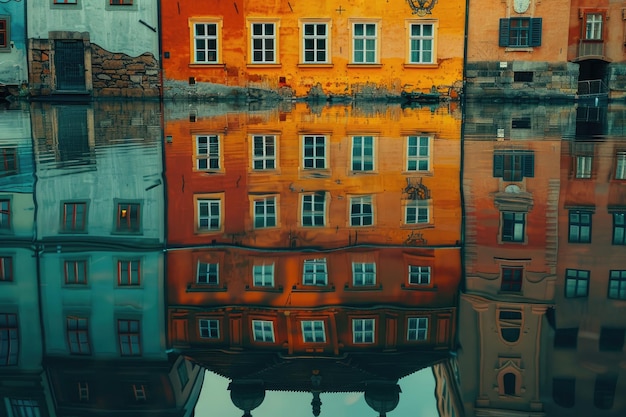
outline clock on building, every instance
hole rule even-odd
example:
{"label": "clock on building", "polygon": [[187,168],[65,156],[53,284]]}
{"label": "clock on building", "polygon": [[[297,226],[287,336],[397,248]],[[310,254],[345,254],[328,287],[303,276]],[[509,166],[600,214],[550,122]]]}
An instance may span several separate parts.
{"label": "clock on building", "polygon": [[530,4],[530,0],[513,0],[514,2],[514,11],[517,13],[523,13],[527,11]]}

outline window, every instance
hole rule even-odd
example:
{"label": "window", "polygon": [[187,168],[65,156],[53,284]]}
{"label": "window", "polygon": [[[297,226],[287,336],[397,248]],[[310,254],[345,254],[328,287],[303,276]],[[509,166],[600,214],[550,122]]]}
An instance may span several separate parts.
{"label": "window", "polygon": [[517,292],[521,291],[522,284],[523,268],[519,267],[502,267],[502,274],[501,291],[513,292]]}
{"label": "window", "polygon": [[17,315],[13,314],[2,313],[0,316],[0,366],[12,366],[18,364],[19,342],[18,334]]}
{"label": "window", "polygon": [[526,213],[518,212],[502,212],[502,241],[507,242],[524,242],[525,238],[525,225]]}
{"label": "window", "polygon": [[602,30],[603,22],[603,18],[602,14],[596,13],[590,13],[586,14],[585,35],[585,40],[602,40],[603,36]]}
{"label": "window", "polygon": [[350,226],[369,226],[373,225],[373,213],[372,196],[361,196],[357,197],[350,197]]}
{"label": "window", "polygon": [[216,231],[221,229],[221,199],[197,199],[198,211],[198,231]]}
{"label": "window", "polygon": [[366,263],[352,262],[353,286],[371,286],[375,285],[376,281],[376,263]]}
{"label": "window", "polygon": [[429,171],[430,167],[430,138],[425,136],[409,136],[407,139],[407,171]]}
{"label": "window", "polygon": [[78,390],[78,399],[80,402],[84,402],[89,401],[89,386],[87,382],[78,382],[77,386]]}
{"label": "window", "polygon": [[53,4],[77,4],[77,0],[54,0]]}
{"label": "window", "polygon": [[565,297],[569,298],[586,297],[588,294],[588,290],[590,271],[585,270],[566,269]]}
{"label": "window", "polygon": [[40,417],[42,414],[37,400],[25,399],[17,399],[13,398],[10,400],[12,412],[14,417]]}
{"label": "window", "polygon": [[[0,177],[2,177],[17,174],[18,170],[17,165],[17,152],[15,148],[0,148]],[[0,40],[2,37],[2,19],[0,16]],[[0,49],[2,48],[0,44]]]}
{"label": "window", "polygon": [[626,245],[626,212],[622,211],[623,212],[616,212],[612,213],[613,215],[613,242],[612,240],[613,245]]}
{"label": "window", "polygon": [[306,227],[325,226],[325,212],[326,206],[325,197],[325,193],[316,193],[314,194],[306,194],[302,195],[302,226]]}
{"label": "window", "polygon": [[193,26],[194,31],[193,35],[194,43],[194,62],[201,64],[210,64],[219,62],[218,51],[218,27],[217,23],[194,23]]}
{"label": "window", "polygon": [[552,394],[554,402],[558,405],[565,408],[570,408],[574,406],[575,402],[575,378],[554,378],[553,381]]}
{"label": "window", "polygon": [[374,147],[374,140],[372,136],[354,136],[352,139],[352,171],[373,171],[374,167],[374,157],[373,153]]}
{"label": "window", "polygon": [[514,75],[513,81],[516,82],[524,82],[529,83],[533,82],[534,76],[534,72],[530,71],[514,71],[513,75]]}
{"label": "window", "polygon": [[498,151],[494,154],[493,167],[493,177],[497,178],[501,178],[505,181],[522,181],[523,178],[534,177],[534,153],[531,151]]}
{"label": "window", "polygon": [[83,202],[73,202],[69,203],[63,203],[63,207],[62,230],[65,232],[84,232],[86,229],[86,213],[87,205]]}
{"label": "window", "polygon": [[533,47],[541,45],[542,29],[542,18],[511,18],[509,19],[500,19],[499,30],[499,46],[504,47]]}
{"label": "window", "polygon": [[510,343],[514,343],[518,341],[520,336],[521,331],[522,319],[522,315],[521,311],[501,310],[498,316],[498,325],[500,330],[500,334],[503,340]]}
{"label": "window", "polygon": [[90,349],[88,323],[87,318],[69,316],[66,321],[69,349],[71,354],[78,354],[87,355],[91,354]]}
{"label": "window", "polygon": [[6,52],[10,51],[10,16],[4,15],[0,15],[0,52]]}
{"label": "window", "polygon": [[626,300],[626,270],[611,270],[609,278],[608,298],[615,299]]}
{"label": "window", "polygon": [[0,282],[13,282],[13,258],[9,256],[0,256]]}
{"label": "window", "polygon": [[136,203],[119,203],[117,210],[117,232],[140,232],[140,204]]}
{"label": "window", "polygon": [[138,320],[120,320],[118,322],[118,335],[120,347],[120,352],[122,356],[137,356],[141,355],[140,334],[140,325]]}
{"label": "window", "polygon": [[133,0],[110,0],[110,4],[113,5],[133,5]]}
{"label": "window", "polygon": [[267,197],[254,200],[254,228],[262,228],[275,227],[277,223],[276,217],[276,198],[272,196],[273,197]]}
{"label": "window", "polygon": [[353,337],[353,343],[357,344],[374,343],[375,329],[375,319],[352,319]]}
{"label": "window", "polygon": [[123,286],[140,286],[140,260],[118,260],[118,285]]}
{"label": "window", "polygon": [[430,221],[430,200],[409,200],[405,206],[405,224],[409,225],[424,224],[428,224]]}
{"label": "window", "polygon": [[254,265],[253,268],[253,285],[256,287],[274,287],[274,263],[270,264]]}
{"label": "window", "polygon": [[503,379],[504,395],[511,396],[515,396],[516,394],[516,376],[514,373],[508,372],[503,375]]}
{"label": "window", "polygon": [[304,169],[326,169],[326,136],[303,136],[303,165]]}
{"label": "window", "polygon": [[220,339],[219,330],[219,321],[216,319],[199,319],[200,338],[216,339]]}
{"label": "window", "polygon": [[615,158],[615,179],[619,179],[622,180],[626,179],[626,151],[617,151]]}
{"label": "window", "polygon": [[427,340],[428,336],[428,318],[424,317],[414,317],[408,318],[408,322],[407,341],[423,341]]}
{"label": "window", "polygon": [[187,367],[187,361],[183,358],[178,365],[177,368],[177,374],[179,378],[183,390],[189,381],[189,375]]}
{"label": "window", "polygon": [[145,401],[147,398],[146,393],[146,389],[145,385],[141,384],[133,384],[132,387],[134,396],[136,401]]}
{"label": "window", "polygon": [[575,177],[577,179],[591,179],[594,173],[593,168],[595,149],[594,143],[572,142],[571,145],[571,150],[573,157],[573,165]]}
{"label": "window", "polygon": [[215,263],[207,263],[198,261],[198,262],[196,283],[200,284],[217,285],[219,282],[219,264]]}
{"label": "window", "polygon": [[196,152],[197,164],[196,166],[198,170],[220,170],[220,143],[219,136],[215,135],[208,136],[196,136]]}
{"label": "window", "polygon": [[609,375],[597,375],[594,388],[594,406],[600,409],[607,410],[611,409],[613,405],[617,380],[617,376]]}
{"label": "window", "polygon": [[255,135],[253,138],[253,170],[267,170],[276,169],[276,137],[272,135]]}
{"label": "window", "polygon": [[624,344],[624,337],[626,329],[622,328],[614,328],[602,327],[601,329],[599,343],[599,351],[622,351]]}
{"label": "window", "polygon": [[252,320],[253,333],[254,341],[261,342],[274,342],[274,334],[273,323],[272,321],[256,320]]}
{"label": "window", "polygon": [[276,63],[276,48],[277,44],[276,23],[251,23],[251,49],[252,63]]}
{"label": "window", "polygon": [[329,32],[329,25],[326,23],[304,23],[302,26],[303,38],[303,62],[307,64],[315,64],[328,63]]}
{"label": "window", "polygon": [[589,211],[575,210],[569,210],[569,243],[591,243],[591,225],[593,212]]}
{"label": "window", "polygon": [[362,64],[372,64],[377,63],[377,23],[354,23],[352,36],[353,38],[353,52],[352,59],[353,63]]}
{"label": "window", "polygon": [[308,260],[304,260],[303,273],[303,285],[323,286],[327,285],[327,280],[328,276],[326,259],[310,259]]}
{"label": "window", "polygon": [[311,321],[302,321],[301,323],[302,327],[303,339],[305,343],[321,343],[325,342],[325,337],[324,322],[320,320],[313,320]]}
{"label": "window", "polygon": [[555,333],[554,344],[554,348],[575,349],[577,346],[578,328],[567,328],[563,329],[556,329]]}
{"label": "window", "polygon": [[64,261],[65,283],[68,284],[77,284],[82,285],[87,284],[87,260],[68,260]]}
{"label": "window", "polygon": [[410,58],[409,62],[412,64],[429,64],[433,63],[434,51],[434,25],[431,23],[427,23],[421,24],[415,23],[410,25]]}
{"label": "window", "polygon": [[431,268],[428,266],[422,266],[408,265],[409,284],[414,285],[429,285],[431,277]]}
{"label": "window", "polygon": [[0,231],[4,230],[7,231],[11,229],[11,213],[10,200],[6,199],[0,199]]}

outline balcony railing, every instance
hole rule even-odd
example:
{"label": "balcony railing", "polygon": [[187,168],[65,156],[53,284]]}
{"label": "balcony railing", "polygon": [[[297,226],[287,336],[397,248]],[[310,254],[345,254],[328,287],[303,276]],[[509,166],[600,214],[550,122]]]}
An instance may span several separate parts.
{"label": "balcony railing", "polygon": [[604,56],[604,52],[605,46],[604,42],[600,41],[595,41],[581,40],[579,43],[578,54],[578,58],[595,57],[599,57]]}

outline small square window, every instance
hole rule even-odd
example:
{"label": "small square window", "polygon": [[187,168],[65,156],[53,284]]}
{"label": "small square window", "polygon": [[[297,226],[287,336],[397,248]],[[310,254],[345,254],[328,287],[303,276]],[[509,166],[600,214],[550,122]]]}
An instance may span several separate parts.
{"label": "small square window", "polygon": [[324,322],[320,320],[313,320],[309,321],[301,321],[303,339],[305,343],[323,343],[326,341],[325,337],[325,333]]}
{"label": "small square window", "polygon": [[303,169],[326,169],[327,150],[326,147],[326,136],[308,135],[303,137]]}
{"label": "small square window", "polygon": [[428,318],[424,317],[413,317],[408,319],[407,334],[407,341],[422,341],[427,340],[428,336]]}
{"label": "small square window", "polygon": [[354,226],[358,227],[363,226],[372,226],[374,218],[372,197],[369,196],[350,197],[350,226]]}
{"label": "small square window", "polygon": [[590,271],[584,270],[566,269],[565,290],[565,298],[572,298],[587,297],[588,293],[589,285]]}
{"label": "small square window", "polygon": [[521,291],[522,284],[523,268],[517,267],[503,267],[502,272],[501,291],[513,292],[517,292]]}
{"label": "small square window", "polygon": [[354,262],[352,263],[353,283],[354,287],[371,286],[375,285],[376,281],[376,263],[369,263]]}
{"label": "small square window", "polygon": [[404,217],[406,225],[430,224],[430,210],[431,200],[408,200],[405,206],[405,215]]}
{"label": "small square window", "polygon": [[325,286],[329,283],[327,282],[328,276],[326,259],[310,259],[304,261],[303,270],[303,285],[316,286]]}
{"label": "small square window", "polygon": [[141,221],[140,213],[140,203],[119,203],[117,207],[117,223],[116,232],[126,232],[133,233],[140,232],[140,219]]}
{"label": "small square window", "polygon": [[141,279],[140,260],[119,260],[118,263],[118,286],[139,286],[141,283]]}
{"label": "small square window", "polygon": [[599,351],[622,351],[624,344],[624,338],[626,329],[622,328],[614,328],[602,327],[601,329],[599,343]]}
{"label": "small square window", "polygon": [[429,285],[431,278],[431,268],[428,266],[423,266],[409,265],[408,269],[409,279],[409,284],[414,285]]}
{"label": "small square window", "polygon": [[569,243],[591,243],[591,234],[592,218],[593,212],[580,210],[569,210]]}
{"label": "small square window", "polygon": [[252,320],[253,333],[254,341],[261,342],[267,342],[274,343],[274,334],[273,323],[272,321],[258,320]]}
{"label": "small square window", "polygon": [[197,230],[201,232],[213,231],[217,231],[221,229],[222,200],[218,199],[197,199]]}
{"label": "small square window", "polygon": [[556,348],[573,349],[577,347],[578,328],[566,328],[564,329],[556,329],[555,334],[554,343],[554,347]]}
{"label": "small square window", "polygon": [[87,284],[87,260],[68,260],[64,262],[65,283],[69,285],[83,285]]}
{"label": "small square window", "polygon": [[375,319],[352,319],[353,329],[353,343],[358,344],[369,344],[374,343],[375,339]]}
{"label": "small square window", "polygon": [[611,270],[609,277],[608,298],[613,299],[626,300],[626,270]]}
{"label": "small square window", "polygon": [[256,287],[274,287],[274,263],[270,264],[253,265],[253,285]]}
{"label": "small square window", "polygon": [[68,202],[63,204],[63,210],[61,222],[62,222],[62,232],[84,232],[86,229],[87,205],[85,202]]}
{"label": "small square window", "polygon": [[198,262],[196,282],[198,284],[215,285],[219,284],[219,263],[212,263]]}
{"label": "small square window", "polygon": [[219,320],[215,319],[200,319],[199,322],[200,337],[202,338],[215,339],[220,339],[219,328]]}

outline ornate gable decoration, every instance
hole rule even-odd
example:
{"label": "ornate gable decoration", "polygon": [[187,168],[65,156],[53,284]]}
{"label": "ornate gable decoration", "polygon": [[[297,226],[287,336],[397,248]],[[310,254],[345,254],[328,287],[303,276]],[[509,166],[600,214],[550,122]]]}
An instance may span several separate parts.
{"label": "ornate gable decoration", "polygon": [[412,13],[421,16],[425,16],[426,14],[430,14],[433,8],[437,2],[437,0],[406,0],[413,11]]}

